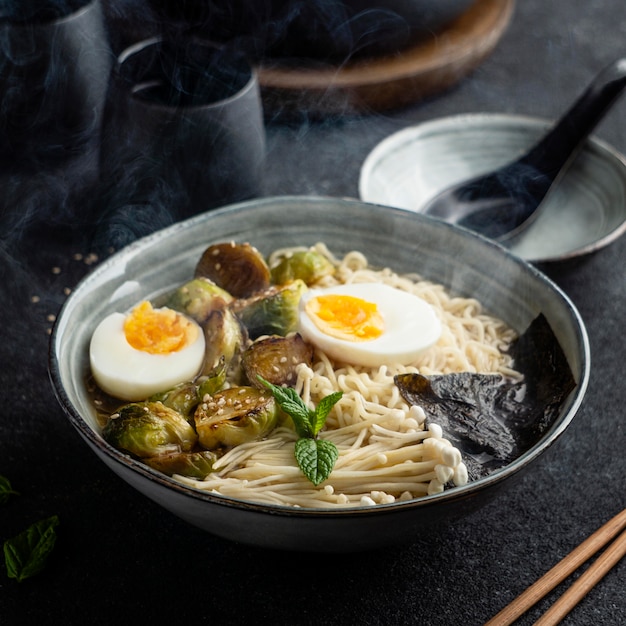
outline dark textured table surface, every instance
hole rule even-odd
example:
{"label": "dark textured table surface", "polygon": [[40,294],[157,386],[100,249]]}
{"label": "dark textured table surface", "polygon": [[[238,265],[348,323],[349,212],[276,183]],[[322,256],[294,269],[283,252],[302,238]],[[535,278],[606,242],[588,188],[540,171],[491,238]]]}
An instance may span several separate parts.
{"label": "dark textured table surface", "polygon": [[[99,262],[89,241],[51,231],[24,231],[3,227],[0,251],[0,301],[2,305],[0,352],[0,474],[8,477],[19,494],[0,507],[0,541],[11,537],[36,520],[56,514],[60,519],[57,545],[43,573],[17,584],[0,565],[0,623],[5,624],[240,624],[381,624],[478,625],[484,623],[626,504],[624,328],[626,301],[626,237],[578,263],[545,268],[579,308],[589,333],[592,359],[591,381],[581,409],[565,435],[514,484],[489,505],[454,525],[443,526],[422,537],[406,537],[406,546],[367,554],[313,556],[263,550],[219,539],[186,524],[137,493],[115,476],[91,453],[66,420],[54,398],[47,376],[48,331],[70,288]],[[626,53],[626,8],[622,0],[590,0],[583,2],[520,0],[509,29],[491,56],[460,84],[440,96],[398,111],[314,122],[267,123],[268,149],[264,195],[293,194],[356,196],[360,164],[373,147],[391,132],[429,119],[462,112],[505,112],[554,117],[561,113],[602,66]],[[582,626],[626,624],[626,562],[621,562],[576,606],[563,623]],[[626,102],[620,103],[597,129],[597,135],[626,153]],[[23,194],[48,198],[47,207],[64,201],[51,179],[36,178]],[[531,624],[556,599],[553,593],[520,619],[519,624]]]}

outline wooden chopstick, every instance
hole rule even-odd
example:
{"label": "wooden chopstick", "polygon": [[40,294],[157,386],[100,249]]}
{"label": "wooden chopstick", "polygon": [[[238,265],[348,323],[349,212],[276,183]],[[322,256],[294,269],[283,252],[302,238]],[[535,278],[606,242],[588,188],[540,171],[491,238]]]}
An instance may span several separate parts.
{"label": "wooden chopstick", "polygon": [[535,626],[551,626],[559,623],[569,612],[612,567],[617,564],[626,553],[626,530],[620,535],[590,567],[571,586],[546,612],[539,620],[535,622]]}
{"label": "wooden chopstick", "polygon": [[526,590],[485,624],[485,626],[508,626],[557,586],[618,534],[623,533],[613,543],[563,595],[544,615],[535,625],[546,626],[557,624],[584,596],[626,553],[626,532],[622,532],[626,526],[626,508],[595,532]]}

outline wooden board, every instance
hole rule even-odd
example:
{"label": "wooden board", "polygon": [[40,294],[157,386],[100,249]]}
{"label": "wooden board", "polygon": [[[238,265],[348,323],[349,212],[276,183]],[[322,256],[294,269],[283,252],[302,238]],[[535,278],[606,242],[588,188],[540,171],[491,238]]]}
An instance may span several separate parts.
{"label": "wooden board", "polygon": [[509,25],[514,9],[514,0],[477,0],[466,12],[434,37],[409,48],[396,55],[366,59],[338,67],[319,64],[306,67],[265,61],[258,69],[259,80],[265,113],[270,117],[290,117],[308,115],[316,117],[382,111],[405,106],[448,89],[477,67],[493,50]]}

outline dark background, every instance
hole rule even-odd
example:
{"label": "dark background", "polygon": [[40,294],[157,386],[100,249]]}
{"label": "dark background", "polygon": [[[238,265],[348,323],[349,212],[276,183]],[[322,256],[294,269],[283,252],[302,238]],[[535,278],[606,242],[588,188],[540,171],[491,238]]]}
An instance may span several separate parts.
{"label": "dark background", "polygon": [[[22,584],[8,578],[0,565],[0,620],[1,624],[258,623],[291,624],[381,624],[476,625],[484,623],[626,504],[624,413],[626,394],[623,380],[626,237],[581,262],[544,268],[574,301],[588,327],[592,355],[591,383],[582,407],[567,433],[515,483],[492,503],[462,521],[419,537],[407,537],[403,547],[362,554],[332,555],[298,554],[258,549],[219,539],[191,527],[135,492],[100,463],[71,428],[53,396],[46,373],[48,331],[69,290],[107,253],[92,258],[93,243],[76,235],[3,229],[0,251],[0,471],[21,494],[0,507],[0,541],[13,536],[33,522],[56,513],[60,518],[57,545],[44,572]],[[626,7],[622,0],[555,1],[519,0],[511,26],[491,56],[477,70],[445,94],[397,111],[315,121],[267,122],[268,152],[264,195],[297,194],[356,196],[360,164],[382,138],[404,127],[441,116],[466,112],[508,112],[552,118],[560,114],[604,65],[626,53]],[[563,623],[579,626],[626,623],[626,563],[622,562],[570,614]],[[597,135],[626,153],[626,101],[619,103],[597,130]],[[555,600],[553,593],[518,622],[530,625]],[[116,5],[116,21],[137,7],[127,0]],[[29,188],[36,195],[44,184],[38,176]],[[63,196],[46,189],[51,204]]]}

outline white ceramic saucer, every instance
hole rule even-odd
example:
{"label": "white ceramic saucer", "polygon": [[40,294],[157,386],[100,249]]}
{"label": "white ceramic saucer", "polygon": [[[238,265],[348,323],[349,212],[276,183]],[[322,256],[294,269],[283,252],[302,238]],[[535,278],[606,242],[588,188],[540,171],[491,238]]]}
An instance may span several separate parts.
{"label": "white ceramic saucer", "polygon": [[[506,114],[466,114],[433,120],[395,133],[378,144],[367,157],[361,169],[359,188],[360,198],[366,201],[419,212],[426,201],[445,188],[462,180],[497,168],[519,156],[544,134],[552,123],[546,120]],[[626,159],[609,145],[591,137],[564,177],[546,200],[537,219],[520,238],[510,244],[511,251],[529,261],[538,262],[560,261],[590,253],[610,243],[626,231]]]}

